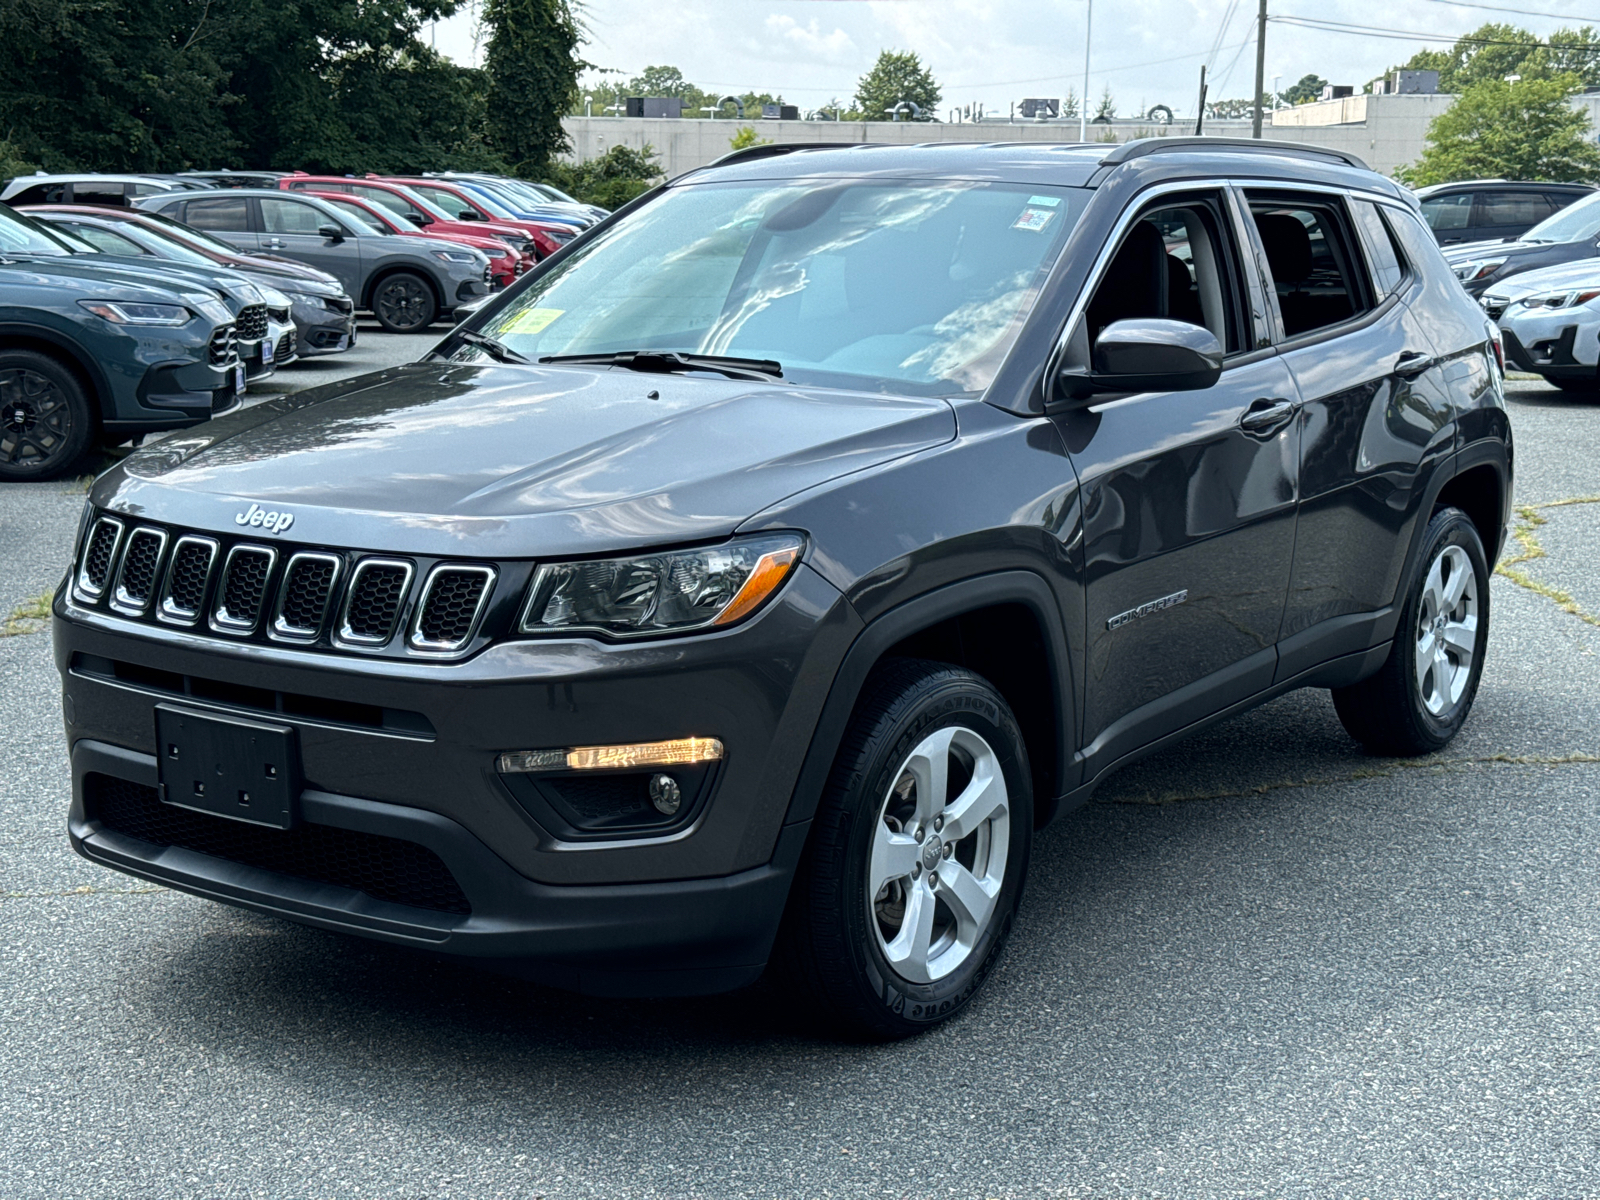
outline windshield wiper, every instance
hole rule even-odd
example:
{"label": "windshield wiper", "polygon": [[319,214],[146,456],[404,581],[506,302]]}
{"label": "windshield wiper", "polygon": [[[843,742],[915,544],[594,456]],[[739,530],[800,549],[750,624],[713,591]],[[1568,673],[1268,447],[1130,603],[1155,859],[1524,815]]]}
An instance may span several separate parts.
{"label": "windshield wiper", "polygon": [[503,343],[492,337],[471,330],[457,330],[453,336],[457,340],[482,349],[498,362],[510,364],[532,365],[531,360],[511,349]]}
{"label": "windshield wiper", "polygon": [[609,365],[649,373],[669,373],[703,370],[718,372],[735,379],[766,381],[782,377],[782,366],[778,361],[665,351],[641,350],[635,351],[547,356],[538,360],[542,364]]}

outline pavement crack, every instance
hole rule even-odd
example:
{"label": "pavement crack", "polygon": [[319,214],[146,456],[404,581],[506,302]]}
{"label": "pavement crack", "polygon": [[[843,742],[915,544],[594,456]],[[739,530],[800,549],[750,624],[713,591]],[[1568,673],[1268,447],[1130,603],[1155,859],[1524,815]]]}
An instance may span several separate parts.
{"label": "pavement crack", "polygon": [[0,626],[0,639],[35,633],[44,629],[49,617],[53,591],[47,591],[18,604]]}
{"label": "pavement crack", "polygon": [[1511,534],[1521,548],[1521,554],[1502,560],[1495,568],[1495,573],[1523,588],[1552,601],[1558,610],[1600,629],[1600,617],[1585,611],[1570,594],[1536,579],[1518,567],[1522,564],[1549,557],[1536,535],[1538,527],[1547,524],[1547,519],[1540,514],[1542,510],[1576,505],[1600,503],[1600,495],[1571,497],[1535,505],[1518,505],[1515,510],[1520,519],[1513,527]]}
{"label": "pavement crack", "polygon": [[166,892],[171,889],[161,886],[153,886],[141,888],[114,888],[86,885],[62,891],[25,892],[8,891],[0,893],[0,901],[11,900],[67,898],[98,895],[145,895]]}
{"label": "pavement crack", "polygon": [[1207,791],[1147,793],[1142,795],[1112,798],[1098,802],[1110,805],[1161,806],[1199,801],[1249,797],[1286,789],[1331,786],[1369,779],[1386,778],[1417,770],[1447,770],[1479,765],[1539,766],[1600,765],[1600,755],[1578,751],[1563,755],[1516,755],[1504,752],[1485,755],[1446,759],[1394,760],[1336,775],[1275,780],[1260,784]]}

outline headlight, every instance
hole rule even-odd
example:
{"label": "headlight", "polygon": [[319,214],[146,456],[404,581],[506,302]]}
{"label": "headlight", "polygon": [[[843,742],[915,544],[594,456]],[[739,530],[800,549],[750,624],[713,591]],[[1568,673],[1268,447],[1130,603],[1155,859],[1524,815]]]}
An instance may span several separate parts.
{"label": "headlight", "polygon": [[443,261],[458,263],[471,263],[477,261],[481,258],[476,251],[468,250],[434,250],[433,255]]}
{"label": "headlight", "polygon": [[1520,306],[1528,308],[1548,308],[1555,309],[1571,307],[1586,303],[1600,296],[1600,288],[1579,290],[1561,291],[1539,294],[1522,298],[1517,302]]}
{"label": "headlight", "polygon": [[263,301],[271,307],[282,308],[292,305],[293,301],[289,295],[269,285],[258,285]]}
{"label": "headlight", "polygon": [[586,631],[628,638],[730,625],[755,611],[777,590],[799,560],[803,539],[793,534],[754,535],[714,547],[624,558],[544,565],[537,570],[518,626],[523,633],[546,634]]}
{"label": "headlight", "polygon": [[563,245],[572,240],[576,237],[578,231],[570,229],[564,229],[559,231],[553,230],[548,230],[547,235],[559,245]]}
{"label": "headlight", "polygon": [[[79,305],[94,314],[114,323],[147,326],[181,326],[188,323],[195,315],[182,305],[80,300]],[[224,312],[223,321],[232,319]]]}
{"label": "headlight", "polygon": [[1497,259],[1475,260],[1458,264],[1453,269],[1456,276],[1459,280],[1466,282],[1487,277],[1492,274],[1504,264],[1505,259]]}

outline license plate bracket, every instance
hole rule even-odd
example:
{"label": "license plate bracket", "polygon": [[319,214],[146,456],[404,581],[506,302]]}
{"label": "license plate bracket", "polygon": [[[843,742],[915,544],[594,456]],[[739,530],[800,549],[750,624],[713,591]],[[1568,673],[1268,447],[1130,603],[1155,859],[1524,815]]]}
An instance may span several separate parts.
{"label": "license plate bracket", "polygon": [[296,803],[300,788],[300,774],[294,728],[240,718],[224,719],[165,704],[155,707],[158,769],[158,793],[163,803],[243,822],[282,829],[292,828],[297,820]]}

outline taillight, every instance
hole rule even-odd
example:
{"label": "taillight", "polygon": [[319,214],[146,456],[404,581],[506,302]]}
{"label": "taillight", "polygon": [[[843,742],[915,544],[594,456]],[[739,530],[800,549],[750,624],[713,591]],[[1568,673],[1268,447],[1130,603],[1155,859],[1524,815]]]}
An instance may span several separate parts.
{"label": "taillight", "polygon": [[1490,325],[1490,340],[1495,361],[1503,378],[1506,368],[1504,351],[1501,333],[1497,326]]}

